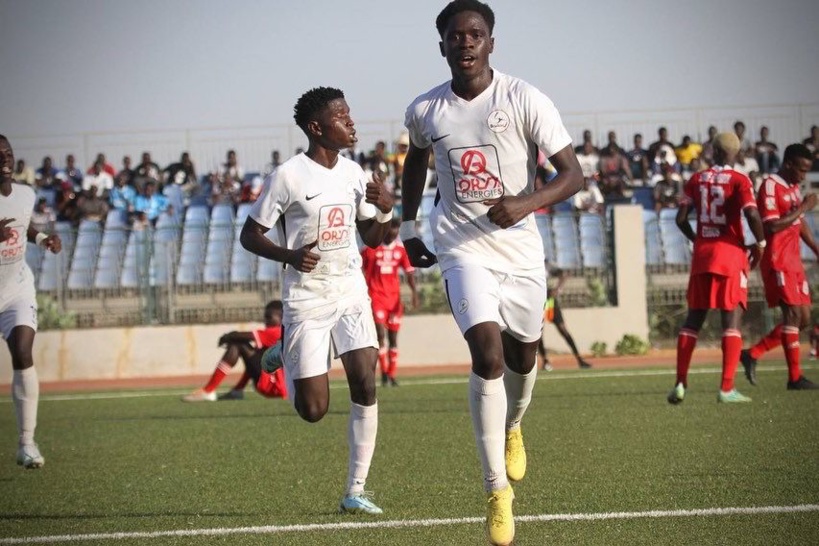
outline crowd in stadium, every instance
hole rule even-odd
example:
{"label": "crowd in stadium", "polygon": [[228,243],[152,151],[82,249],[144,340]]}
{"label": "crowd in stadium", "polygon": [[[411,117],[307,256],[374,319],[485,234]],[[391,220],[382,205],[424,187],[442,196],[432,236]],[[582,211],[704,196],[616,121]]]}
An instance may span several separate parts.
{"label": "crowd in stadium", "polygon": [[[67,221],[76,224],[83,220],[104,221],[109,210],[122,210],[128,214],[132,226],[138,229],[156,222],[162,214],[177,215],[173,200],[168,198],[168,187],[180,191],[185,205],[194,202],[204,205],[250,203],[258,197],[264,175],[281,164],[281,153],[275,149],[263,172],[245,172],[234,150],[229,150],[219,170],[199,175],[189,154],[182,153],[179,160],[162,168],[152,160],[150,152],[144,152],[139,163],[133,166],[131,156],[124,156],[119,171],[101,152],[85,171],[77,166],[74,155],[67,155],[62,168],[57,168],[50,156],[44,157],[36,170],[22,158],[17,160],[13,179],[36,188],[40,196],[33,219],[35,224],[45,226],[56,221]],[[645,147],[643,134],[634,134],[631,148],[620,147],[615,131],[608,132],[606,145],[599,147],[594,141],[590,130],[583,131],[583,141],[574,148],[585,176],[585,187],[572,198],[571,206],[575,211],[601,213],[607,204],[629,202],[635,187],[651,187],[655,210],[676,207],[683,182],[693,173],[711,167],[713,160],[713,139],[717,133],[716,127],[710,126],[707,140],[699,144],[686,134],[678,145],[672,142],[665,127],[658,128],[657,140]],[[780,164],[780,147],[769,139],[769,127],[760,126],[758,140],[752,142],[742,121],[736,121],[734,130],[743,145],[733,169],[748,175],[757,187],[764,175],[776,171]],[[349,149],[346,154],[368,171],[381,170],[400,204],[402,169],[409,145],[408,135],[404,132],[396,141],[393,153],[389,152],[385,141],[379,141],[368,153]],[[819,126],[813,126],[808,137],[802,141],[815,155],[813,170],[819,172]],[[545,184],[555,173],[541,153],[535,184]],[[430,164],[428,185],[435,186],[434,166]]]}

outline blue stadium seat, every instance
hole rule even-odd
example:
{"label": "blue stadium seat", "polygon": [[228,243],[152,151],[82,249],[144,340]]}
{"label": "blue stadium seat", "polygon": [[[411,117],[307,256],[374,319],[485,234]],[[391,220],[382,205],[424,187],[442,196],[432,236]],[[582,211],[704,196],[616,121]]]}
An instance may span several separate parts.
{"label": "blue stadium seat", "polygon": [[580,244],[574,214],[565,212],[563,213],[555,213],[552,217],[552,226],[555,244],[555,264],[559,267],[565,269],[573,269],[581,267],[580,252]]}
{"label": "blue stadium seat", "polygon": [[664,258],[664,263],[670,265],[690,265],[691,253],[689,247],[689,241],[678,228],[676,224],[676,215],[677,211],[674,209],[661,209],[659,219],[659,227],[663,250]]}
{"label": "blue stadium seat", "polygon": [[191,205],[186,209],[185,214],[184,226],[186,230],[190,227],[199,227],[208,225],[210,217],[210,212],[207,206],[197,206]]}
{"label": "blue stadium seat", "polygon": [[662,246],[660,233],[658,215],[652,210],[643,210],[643,217],[644,229],[646,244],[646,263],[649,265],[660,265],[663,259]]}
{"label": "blue stadium seat", "polygon": [[93,284],[93,278],[102,237],[102,229],[98,222],[84,221],[80,225],[76,243],[69,270],[67,285],[68,289],[82,289],[91,288]]}
{"label": "blue stadium seat", "polygon": [[40,272],[44,258],[45,249],[39,245],[28,243],[26,247],[25,260],[33,274],[35,279],[35,286],[39,278]]}
{"label": "blue stadium seat", "polygon": [[120,282],[120,286],[124,288],[135,288],[142,285],[144,266],[147,256],[148,249],[147,244],[149,238],[150,232],[146,230],[137,230],[130,233],[126,247],[121,270]]}
{"label": "blue stadium seat", "polygon": [[59,289],[62,285],[65,273],[68,266],[68,255],[65,250],[57,254],[46,252],[44,256],[37,286],[39,291],[54,291]]}
{"label": "blue stadium seat", "polygon": [[119,281],[122,257],[128,240],[128,229],[124,226],[119,226],[115,227],[106,227],[102,238],[102,242],[99,251],[99,257],[94,278],[94,288],[114,288],[119,286]]}
{"label": "blue stadium seat", "polygon": [[632,191],[632,203],[641,205],[645,210],[654,211],[654,204],[653,188],[647,187],[635,187]]}
{"label": "blue stadium seat", "polygon": [[560,213],[573,212],[574,208],[573,201],[572,199],[568,199],[554,205],[552,208],[553,213]]}
{"label": "blue stadium seat", "polygon": [[215,224],[228,225],[232,226],[234,222],[234,210],[232,205],[228,204],[216,204],[211,211],[210,223]]}
{"label": "blue stadium seat", "polygon": [[243,225],[253,205],[252,203],[240,203],[237,208],[236,215],[236,225]]}
{"label": "blue stadium seat", "polygon": [[584,267],[595,268],[602,268],[605,264],[605,256],[606,240],[604,224],[604,219],[600,214],[582,213],[579,219],[580,250]]}
{"label": "blue stadium seat", "polygon": [[113,209],[108,212],[106,217],[105,224],[106,229],[114,227],[123,227],[127,226],[128,222],[128,216],[127,211],[120,209]]}
{"label": "blue stadium seat", "polygon": [[545,258],[549,263],[553,263],[555,259],[554,240],[552,233],[551,220],[550,215],[544,214],[535,214],[535,219],[538,230],[541,236]]}
{"label": "blue stadium seat", "polygon": [[172,183],[168,183],[163,190],[163,194],[167,199],[169,204],[173,206],[175,215],[181,217],[185,211],[184,197],[182,189],[179,185]]}
{"label": "blue stadium seat", "polygon": [[256,256],[243,248],[239,242],[242,226],[238,224],[235,229],[235,236],[231,255],[230,270],[230,281],[234,283],[252,282],[254,278],[256,265],[258,260]]}
{"label": "blue stadium seat", "polygon": [[[256,274],[256,280],[259,282],[276,282],[279,280],[283,267],[281,263],[259,257],[258,262],[258,266]],[[274,228],[265,233],[267,237],[277,244],[281,244],[279,239],[278,230]]]}
{"label": "blue stadium seat", "polygon": [[157,227],[153,233],[153,251],[151,256],[150,275],[150,281],[153,286],[166,286],[170,284],[173,276],[174,266],[178,255],[179,245],[179,227],[175,225],[170,225],[160,226],[158,221]]}

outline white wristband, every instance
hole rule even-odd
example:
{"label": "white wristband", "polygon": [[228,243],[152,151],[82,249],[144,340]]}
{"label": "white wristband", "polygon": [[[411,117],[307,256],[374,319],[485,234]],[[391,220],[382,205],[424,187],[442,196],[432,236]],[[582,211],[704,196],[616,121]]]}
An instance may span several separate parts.
{"label": "white wristband", "polygon": [[42,232],[39,232],[35,237],[35,244],[39,246],[48,238],[48,235]]}
{"label": "white wristband", "polygon": [[420,238],[417,231],[416,224],[416,220],[408,220],[402,222],[400,226],[399,232],[399,236],[402,241],[406,241],[410,239],[416,238]]}
{"label": "white wristband", "polygon": [[392,220],[393,216],[393,209],[386,213],[381,212],[378,208],[376,210],[375,218],[378,223],[386,223]]}

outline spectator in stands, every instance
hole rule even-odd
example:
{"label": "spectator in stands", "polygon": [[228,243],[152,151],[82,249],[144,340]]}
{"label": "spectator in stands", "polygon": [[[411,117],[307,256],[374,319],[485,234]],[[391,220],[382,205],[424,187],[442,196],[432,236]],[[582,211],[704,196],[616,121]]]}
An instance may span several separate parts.
{"label": "spectator in stands", "polygon": [[664,175],[666,167],[669,166],[679,173],[680,168],[674,148],[669,145],[663,144],[658,148],[656,153],[650,166],[651,168],[652,176],[648,184],[653,187],[659,179],[661,179]]}
{"label": "spectator in stands", "polygon": [[744,174],[750,178],[753,184],[754,189],[757,189],[761,183],[760,168],[753,154],[748,155],[744,149],[740,149],[736,156],[736,161],[733,168],[736,171]]}
{"label": "spectator in stands", "polygon": [[77,202],[76,211],[76,218],[78,222],[87,221],[104,222],[106,218],[109,209],[107,203],[98,193],[98,186],[92,184],[88,189],[83,191]]}
{"label": "spectator in stands", "polygon": [[392,158],[393,181],[394,187],[394,193],[396,197],[400,198],[401,192],[400,184],[403,173],[403,168],[407,153],[409,149],[409,136],[407,132],[402,132],[399,136],[396,142],[396,151]]}
{"label": "spectator in stands", "polygon": [[702,152],[703,147],[698,143],[693,142],[689,135],[684,135],[681,144],[675,150],[675,154],[682,170],[687,170],[693,160],[699,158]]}
{"label": "spectator in stands", "polygon": [[83,178],[82,187],[82,191],[87,192],[92,186],[96,186],[98,195],[105,196],[107,199],[108,192],[113,188],[114,184],[113,177],[104,170],[104,166],[100,162],[93,164],[91,171]]}
{"label": "spectator in stands", "polygon": [[87,169],[86,174],[91,174],[97,164],[101,165],[101,170],[109,175],[112,179],[116,175],[116,171],[113,165],[112,165],[106,161],[106,157],[103,153],[99,153],[96,158],[94,162],[91,166]]}
{"label": "spectator in stands", "polygon": [[581,153],[584,149],[585,146],[588,142],[595,153],[599,154],[599,150],[593,143],[591,130],[587,129],[583,131],[582,139],[582,143],[574,148],[576,154]]}
{"label": "spectator in stands", "polygon": [[62,181],[70,181],[76,189],[81,186],[84,176],[81,170],[75,166],[75,156],[69,153],[66,157],[65,167],[58,173],[57,177]]}
{"label": "spectator in stands", "polygon": [[804,139],[802,142],[814,154],[814,158],[811,171],[819,171],[819,126],[813,125],[810,130],[810,136]]}
{"label": "spectator in stands", "polygon": [[636,133],[633,138],[633,148],[625,153],[628,159],[633,183],[639,179],[644,185],[648,177],[648,151],[642,147],[642,134]]}
{"label": "spectator in stands", "polygon": [[[668,132],[666,127],[661,126],[658,130],[658,140],[654,142],[649,146],[648,153],[648,157],[649,165],[652,169],[656,169],[658,155],[660,155],[661,150],[669,150],[674,155],[674,146],[668,139]],[[676,161],[676,154],[675,156],[675,163]]]}
{"label": "spectator in stands", "polygon": [[26,184],[33,187],[35,183],[35,175],[34,171],[31,167],[27,166],[25,160],[21,158],[17,160],[14,171],[11,178],[16,182]]}
{"label": "spectator in stands", "polygon": [[141,161],[134,170],[134,185],[138,188],[142,187],[148,182],[154,182],[159,186],[162,182],[162,172],[157,164],[153,162],[150,153],[146,151],[142,153]]}
{"label": "spectator in stands", "polygon": [[212,174],[210,178],[210,183],[211,189],[209,203],[212,206],[219,204],[228,204],[235,205],[241,201],[243,183],[237,180],[228,172],[226,171],[220,174]]}
{"label": "spectator in stands", "polygon": [[180,157],[179,161],[171,164],[164,169],[165,179],[168,184],[173,184],[180,187],[186,197],[190,197],[198,187],[198,180],[195,168],[188,152],[183,152]]}
{"label": "spectator in stands", "polygon": [[76,215],[76,208],[78,196],[72,183],[68,181],[64,181],[58,191],[55,199],[57,218],[58,221],[73,222]]}
{"label": "spectator in stands", "polygon": [[572,199],[574,210],[578,212],[602,213],[605,199],[599,188],[595,178],[585,178],[583,188],[574,195]]}
{"label": "spectator in stands", "polygon": [[134,205],[134,210],[138,212],[144,212],[149,222],[154,226],[160,214],[167,209],[169,205],[166,197],[156,192],[156,183],[150,180],[145,183],[143,190],[137,195]]}
{"label": "spectator in stands", "polygon": [[131,213],[134,211],[135,203],[137,192],[133,185],[129,183],[130,178],[124,170],[119,172],[115,179],[115,185],[109,192],[109,201],[111,208]]}
{"label": "spectator in stands", "polygon": [[760,140],[755,143],[755,154],[756,160],[762,175],[766,175],[778,170],[780,166],[780,159],[778,155],[778,148],[776,144],[768,140],[769,135],[769,131],[768,127],[763,125],[760,129]]}
{"label": "spectator in stands", "polygon": [[122,159],[122,169],[117,173],[117,177],[121,175],[125,176],[126,184],[133,185],[134,183],[134,179],[135,173],[132,167],[132,161],[129,155],[125,155]]}
{"label": "spectator in stands", "polygon": [[31,215],[30,224],[33,228],[40,232],[49,232],[53,231],[53,226],[57,219],[54,209],[48,205],[46,198],[40,197],[36,202],[34,210]]}
{"label": "spectator in stands", "polygon": [[580,164],[584,178],[587,179],[597,178],[599,176],[600,158],[597,150],[590,141],[585,141],[579,152],[577,152],[577,158]]}
{"label": "spectator in stands", "polygon": [[267,175],[271,173],[281,165],[280,151],[274,149],[271,154],[271,162],[266,165],[263,174],[263,178]]}
{"label": "spectator in stands", "polygon": [[736,135],[740,141],[740,151],[744,152],[747,155],[753,153],[753,146],[750,140],[746,134],[746,127],[744,123],[740,119],[734,123],[734,131]]}
{"label": "spectator in stands", "polygon": [[244,169],[238,164],[237,155],[234,150],[228,150],[226,161],[223,165],[219,173],[219,177],[223,182],[227,182],[226,186],[231,186],[230,182],[237,184],[239,189],[240,189],[244,179]]}
{"label": "spectator in stands", "polygon": [[679,202],[680,186],[681,181],[678,174],[670,166],[666,166],[662,178],[659,179],[654,187],[653,197],[654,197],[655,210],[658,214],[662,209],[671,208],[677,208]]}
{"label": "spectator in stands", "polygon": [[131,229],[134,231],[143,231],[147,229],[150,225],[145,212],[143,211],[137,211],[132,215]]}
{"label": "spectator in stands", "polygon": [[709,167],[701,159],[701,157],[692,160],[688,167],[683,170],[682,173],[681,179],[683,182],[688,180],[692,176],[696,173],[700,172],[707,169]]}
{"label": "spectator in stands", "polygon": [[252,203],[256,201],[260,195],[263,182],[263,176],[257,175],[245,181],[242,186],[239,201],[243,203]]}
{"label": "spectator in stands", "polygon": [[616,139],[616,134],[613,130],[608,133],[608,143],[600,152],[600,159],[599,163],[600,175],[600,190],[606,200],[616,200],[624,198],[626,187],[631,185],[632,181],[631,173],[628,160],[623,149],[618,146]]}
{"label": "spectator in stands", "polygon": [[57,177],[58,171],[57,169],[53,167],[51,156],[44,156],[41,167],[36,170],[35,175],[35,186],[38,188],[53,188],[58,181]]}
{"label": "spectator in stands", "polygon": [[706,168],[710,168],[714,162],[714,140],[718,132],[716,127],[712,125],[708,129],[708,137],[705,142],[702,143],[703,149],[700,158]]}

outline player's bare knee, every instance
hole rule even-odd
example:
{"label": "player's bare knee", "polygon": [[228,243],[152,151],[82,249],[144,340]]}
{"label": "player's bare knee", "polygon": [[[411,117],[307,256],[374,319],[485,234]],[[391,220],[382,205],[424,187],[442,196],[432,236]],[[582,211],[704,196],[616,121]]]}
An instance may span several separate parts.
{"label": "player's bare knee", "polygon": [[376,401],[376,390],[375,381],[364,383],[353,388],[351,386],[350,395],[351,402],[361,405],[368,406],[373,405]]}
{"label": "player's bare knee", "polygon": [[301,401],[296,404],[296,410],[300,417],[304,420],[311,423],[315,423],[321,420],[326,414],[328,410],[328,403],[323,401]]}

